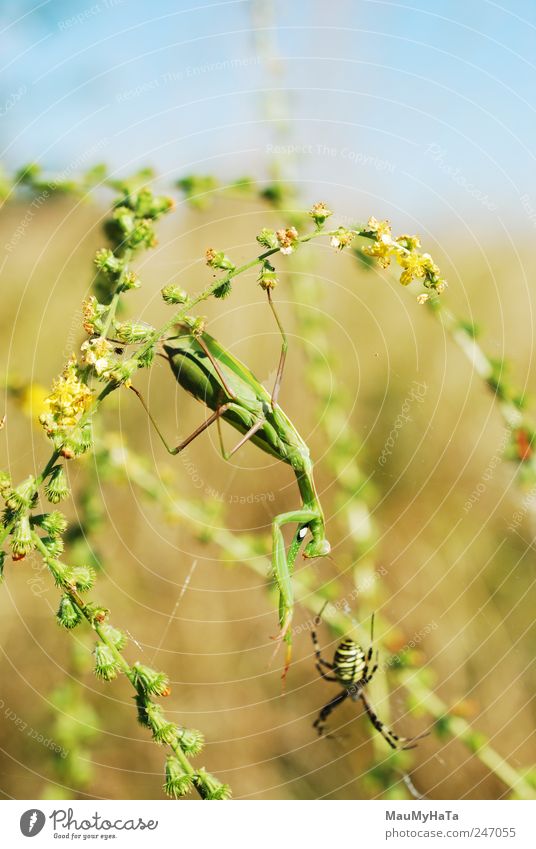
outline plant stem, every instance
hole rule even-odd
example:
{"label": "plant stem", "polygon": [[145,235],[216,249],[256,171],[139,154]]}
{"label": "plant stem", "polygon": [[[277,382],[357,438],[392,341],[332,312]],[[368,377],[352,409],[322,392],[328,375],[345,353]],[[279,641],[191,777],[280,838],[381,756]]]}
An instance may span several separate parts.
{"label": "plant stem", "polygon": [[[118,667],[125,675],[131,683],[137,694],[139,694],[139,690],[136,684],[135,672],[122,653],[108,635],[107,631],[96,619],[75,588],[67,582],[59,579],[64,567],[59,560],[51,556],[38,534],[34,530],[32,537],[36,548],[40,553],[44,561],[51,572],[56,582],[60,581],[61,588],[70,598],[73,603],[96,633],[101,641],[106,645],[112,654]],[[196,776],[196,771],[177,742],[169,742],[169,746],[180,763],[184,771],[193,778]],[[201,798],[205,798],[203,785],[193,780],[193,784]]]}

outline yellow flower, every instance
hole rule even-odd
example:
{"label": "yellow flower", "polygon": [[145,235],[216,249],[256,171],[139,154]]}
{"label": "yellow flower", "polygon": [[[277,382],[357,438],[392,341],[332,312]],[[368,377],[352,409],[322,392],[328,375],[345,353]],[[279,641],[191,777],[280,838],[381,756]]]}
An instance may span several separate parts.
{"label": "yellow flower", "polygon": [[112,366],[114,358],[111,356],[113,351],[113,345],[104,338],[99,337],[85,341],[81,347],[81,358],[83,364],[93,366],[97,375],[101,375]]}
{"label": "yellow flower", "polygon": [[98,317],[98,303],[95,296],[92,295],[85,299],[82,305],[83,317],[83,326],[85,331],[89,334],[93,333],[95,330],[95,323]]}
{"label": "yellow flower", "polygon": [[432,278],[436,278],[439,273],[439,268],[435,264],[429,254],[420,254],[415,251],[408,253],[399,251],[397,255],[398,261],[404,270],[399,281],[404,285],[408,285],[413,279]]}
{"label": "yellow flower", "polygon": [[397,260],[404,270],[401,275],[400,282],[404,285],[408,285],[415,278],[423,278],[426,274],[421,255],[415,252],[407,253],[398,252],[397,256]]}
{"label": "yellow flower", "polygon": [[371,245],[362,248],[363,252],[367,255],[377,259],[382,268],[387,268],[390,264],[391,260],[391,256],[396,249],[390,240],[386,236],[382,240],[376,241]]}
{"label": "yellow flower", "polygon": [[48,411],[40,417],[42,423],[49,432],[57,428],[72,427],[76,425],[80,416],[88,410],[92,402],[92,393],[88,386],[80,380],[76,360],[73,354],[62,374],[54,381],[52,393],[44,400]]}
{"label": "yellow flower", "polygon": [[324,202],[316,202],[313,206],[309,213],[309,214],[313,219],[318,226],[322,226],[328,218],[334,213],[327,206]]}
{"label": "yellow flower", "polygon": [[396,246],[393,241],[390,223],[388,220],[379,221],[374,217],[370,217],[367,224],[367,230],[375,234],[376,238],[375,242],[371,245],[362,248],[363,252],[367,255],[377,259],[382,268],[386,268],[390,265],[391,255],[395,252]]}
{"label": "yellow flower", "polygon": [[373,216],[369,218],[367,225],[367,229],[375,233],[378,241],[382,240],[383,237],[387,236],[392,241],[392,234],[390,222],[386,220],[379,221]]}
{"label": "yellow flower", "polygon": [[404,234],[396,237],[396,242],[400,244],[408,250],[411,251],[415,250],[421,247],[421,243],[419,237],[415,235],[411,236],[411,235]]}
{"label": "yellow flower", "polygon": [[353,239],[355,234],[351,231],[343,227],[339,227],[337,231],[331,238],[330,243],[332,247],[342,250],[351,243]]}

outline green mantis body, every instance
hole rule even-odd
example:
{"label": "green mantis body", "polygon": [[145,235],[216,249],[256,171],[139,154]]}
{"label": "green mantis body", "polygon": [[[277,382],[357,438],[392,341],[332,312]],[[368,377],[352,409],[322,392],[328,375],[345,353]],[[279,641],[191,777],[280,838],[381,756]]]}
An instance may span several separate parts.
{"label": "green mantis body", "polygon": [[[291,640],[290,628],[293,610],[292,571],[303,540],[310,531],[311,537],[304,550],[304,557],[309,558],[327,555],[331,549],[325,534],[324,517],[315,488],[312,463],[308,447],[294,425],[275,400],[278,387],[278,380],[271,396],[249,369],[206,332],[195,334],[185,326],[184,331],[166,341],[164,351],[177,382],[198,400],[214,412],[190,437],[174,449],[166,445],[171,453],[179,453],[203,430],[215,421],[220,425],[221,418],[242,434],[242,438],[231,452],[225,452],[220,434],[222,453],[227,458],[249,439],[263,451],[291,466],[296,476],[302,502],[299,509],[277,515],[272,524],[273,551],[272,560],[274,576],[279,593],[279,615],[280,631],[278,639],[287,642],[286,674],[290,660]],[[287,552],[281,528],[288,523],[296,523],[298,527]],[[282,371],[283,355],[277,378]]]}

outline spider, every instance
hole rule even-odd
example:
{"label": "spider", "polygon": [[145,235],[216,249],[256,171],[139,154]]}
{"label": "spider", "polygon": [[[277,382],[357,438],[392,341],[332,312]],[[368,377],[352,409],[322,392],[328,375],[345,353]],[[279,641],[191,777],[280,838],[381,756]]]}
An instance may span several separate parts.
{"label": "spider", "polygon": [[[354,701],[361,700],[370,721],[374,727],[383,737],[391,748],[405,750],[415,748],[419,739],[428,735],[427,731],[413,738],[400,737],[385,726],[373,709],[364,691],[365,687],[372,679],[378,668],[378,651],[371,668],[373,656],[373,642],[374,614],[371,618],[371,630],[370,647],[366,653],[353,639],[346,638],[337,646],[332,664],[322,658],[315,628],[321,623],[321,612],[315,618],[311,633],[316,659],[316,667],[319,673],[325,680],[339,683],[344,689],[323,707],[312,726],[317,729],[319,736],[323,735],[327,718],[335,708],[349,696]],[[331,670],[333,674],[327,674],[326,669]]]}

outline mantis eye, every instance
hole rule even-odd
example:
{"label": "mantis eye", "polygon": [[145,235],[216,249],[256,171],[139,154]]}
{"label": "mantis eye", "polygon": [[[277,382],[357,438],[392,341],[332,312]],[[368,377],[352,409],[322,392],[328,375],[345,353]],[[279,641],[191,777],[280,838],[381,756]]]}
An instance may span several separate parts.
{"label": "mantis eye", "polygon": [[309,529],[308,526],[302,526],[304,527],[300,528],[297,534],[297,538],[300,540],[303,540],[307,533]]}

